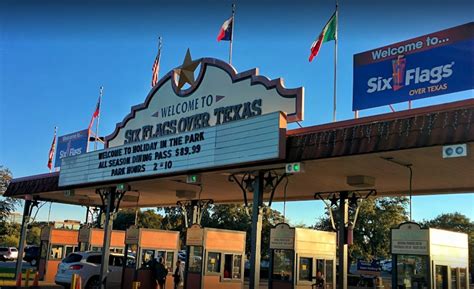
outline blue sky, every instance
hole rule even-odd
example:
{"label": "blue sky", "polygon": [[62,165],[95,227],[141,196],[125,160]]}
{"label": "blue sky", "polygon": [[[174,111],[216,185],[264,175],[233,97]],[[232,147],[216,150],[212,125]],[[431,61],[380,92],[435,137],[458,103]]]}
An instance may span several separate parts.
{"label": "blue sky", "polygon": [[[59,126],[59,136],[86,128],[97,100],[99,86],[105,86],[100,125],[101,134],[109,134],[129,111],[131,106],[143,102],[150,89],[151,69],[156,52],[158,35],[164,38],[160,75],[181,64],[187,48],[191,49],[193,58],[212,57],[228,60],[228,44],[215,41],[220,25],[230,16],[231,1],[142,1],[120,0],[82,1],[0,1],[0,164],[10,169],[16,177],[48,172],[46,165],[54,127]],[[332,121],[333,42],[324,44],[318,56],[312,63],[308,63],[309,48],[334,10],[334,1],[266,1],[237,1],[233,63],[238,72],[257,67],[261,74],[271,78],[283,77],[288,88],[305,86],[305,115],[304,126],[326,123]],[[338,120],[352,118],[352,63],[354,54],[473,21],[474,2],[466,0],[442,1],[340,1],[339,20],[338,73]],[[459,211],[474,219],[474,194],[414,198],[413,213],[415,220],[432,218],[441,213]],[[319,201],[287,203],[287,217],[293,222],[310,224],[325,211]],[[449,102],[473,97],[472,91],[413,101],[413,107]],[[82,219],[84,209],[53,204],[52,219]],[[361,111],[360,117],[389,112],[387,107]],[[48,211],[45,207],[39,214],[39,219],[45,219]],[[407,104],[396,104],[395,110],[406,109]],[[282,210],[281,202],[274,207]]]}

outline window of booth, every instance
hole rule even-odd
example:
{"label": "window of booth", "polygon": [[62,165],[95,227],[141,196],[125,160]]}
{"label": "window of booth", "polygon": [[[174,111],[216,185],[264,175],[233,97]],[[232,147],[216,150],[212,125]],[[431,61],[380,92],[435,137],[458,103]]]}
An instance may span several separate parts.
{"label": "window of booth", "polygon": [[456,289],[458,288],[457,269],[458,268],[451,268],[451,289]]}
{"label": "window of booth", "polygon": [[275,249],[273,252],[273,262],[272,275],[272,279],[277,280],[281,280],[292,281],[293,279],[294,252],[292,250]]}
{"label": "window of booth", "polygon": [[466,276],[467,269],[465,268],[459,268],[459,279],[460,289],[467,289],[467,274]]}
{"label": "window of booth", "polygon": [[70,253],[74,252],[74,246],[70,246],[66,245],[65,248],[65,253],[64,257],[67,257]]}
{"label": "window of booth", "polygon": [[213,252],[208,252],[207,261],[207,272],[210,273],[220,273],[220,267],[221,257],[221,253]]}
{"label": "window of booth", "polygon": [[325,276],[326,286],[327,289],[332,289],[333,287],[333,276],[334,264],[334,260],[326,260],[326,272]]}
{"label": "window of booth", "polygon": [[435,267],[435,271],[436,289],[448,289],[448,268],[447,266],[437,265]]}
{"label": "window of booth", "polygon": [[51,247],[50,256],[50,260],[59,260],[63,258],[63,253],[64,247],[61,245],[52,245]]}
{"label": "window of booth", "polygon": [[80,251],[88,251],[88,243],[84,242],[81,242],[80,245]]}
{"label": "window of booth", "polygon": [[174,252],[168,251],[166,252],[165,265],[165,266],[168,270],[170,273],[174,273],[173,268]]}
{"label": "window of booth", "polygon": [[201,246],[190,246],[190,248],[188,272],[198,273],[202,273],[202,267],[203,247]]}
{"label": "window of booth", "polygon": [[241,273],[242,255],[238,254],[224,254],[224,271],[223,278],[226,279],[241,279]]}
{"label": "window of booth", "polygon": [[299,280],[302,281],[312,281],[312,275],[313,269],[312,271],[313,265],[313,258],[301,257],[300,256],[299,271]]}
{"label": "window of booth", "polygon": [[144,267],[150,267],[152,266],[152,262],[155,257],[155,251],[151,249],[143,249],[142,251],[141,262],[141,266]]}
{"label": "window of booth", "polygon": [[124,253],[124,248],[118,247],[111,247],[110,250],[110,252],[122,254]]}
{"label": "window of booth", "polygon": [[421,289],[428,288],[428,282],[429,278],[428,271],[428,256],[412,255],[397,255],[397,285],[402,288]]}
{"label": "window of booth", "polygon": [[127,262],[126,266],[129,268],[135,268],[137,264],[138,255],[137,254],[137,248],[138,248],[136,244],[132,244],[134,245],[129,245],[127,249]]}
{"label": "window of booth", "polygon": [[97,252],[101,252],[102,251],[102,247],[94,246],[92,246],[91,249],[91,251]]}

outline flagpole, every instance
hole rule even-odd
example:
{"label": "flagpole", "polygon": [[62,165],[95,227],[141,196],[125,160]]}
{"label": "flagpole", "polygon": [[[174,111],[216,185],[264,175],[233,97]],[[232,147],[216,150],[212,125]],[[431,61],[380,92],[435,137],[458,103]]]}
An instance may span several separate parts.
{"label": "flagpole", "polygon": [[99,105],[99,112],[97,118],[96,127],[95,138],[94,147],[94,151],[97,150],[97,143],[99,136],[99,129],[100,113],[101,104],[103,92],[103,86],[100,86],[99,102],[98,107]]}
{"label": "flagpole", "polygon": [[55,141],[57,133],[57,126],[55,126],[54,129],[54,141],[53,139],[54,145],[52,149],[53,149],[52,161],[51,162],[52,164],[50,169],[50,173],[52,173],[52,169],[54,168],[54,155],[55,157],[54,153],[56,150],[55,145],[56,147],[56,141]]}
{"label": "flagpole", "polygon": [[338,33],[338,21],[339,23],[338,16],[338,4],[337,0],[336,1],[336,12],[335,10],[336,22],[335,40],[334,53],[334,86],[333,105],[333,122],[337,121],[336,120],[336,110],[337,90],[337,53]]}
{"label": "flagpole", "polygon": [[235,18],[234,20],[235,12],[235,5],[233,2],[232,7],[232,22],[231,37],[230,41],[229,56],[229,64],[232,65],[232,48],[233,44],[234,32]]}
{"label": "flagpole", "polygon": [[[163,37],[159,36],[158,52],[158,61],[161,61],[161,56],[162,42],[162,38]],[[159,71],[160,67],[158,65],[157,76],[157,82],[159,79]]]}

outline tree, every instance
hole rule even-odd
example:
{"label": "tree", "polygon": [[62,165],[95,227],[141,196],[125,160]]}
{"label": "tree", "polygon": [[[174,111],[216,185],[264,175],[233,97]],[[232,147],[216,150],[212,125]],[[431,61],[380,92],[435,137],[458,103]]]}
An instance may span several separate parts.
{"label": "tree", "polygon": [[[398,197],[394,198],[377,198],[379,199],[370,198],[363,201],[360,207],[356,224],[353,233],[353,243],[349,248],[350,257],[353,259],[364,259],[369,260],[375,258],[385,258],[389,257],[390,251],[390,229],[407,220],[406,207],[408,203],[408,199],[404,197]],[[316,229],[325,230],[332,230],[330,220],[328,214],[318,220],[315,226]],[[350,209],[350,215],[354,216],[354,209]],[[337,214],[334,214],[336,225],[337,223]]]}
{"label": "tree", "polygon": [[[10,198],[5,198],[1,197],[0,200],[0,223],[5,222],[9,215],[14,209],[16,204],[18,202]],[[9,169],[4,167],[0,165],[0,196],[2,196],[5,192],[12,178],[12,175]]]}
{"label": "tree", "polygon": [[[157,213],[153,210],[150,209],[145,211],[138,211],[138,221],[137,225],[142,228],[157,229],[162,229],[162,222],[163,216]],[[114,230],[125,230],[135,223],[136,209],[125,209],[120,211],[119,211],[114,221],[113,226]]]}
{"label": "tree", "polygon": [[[435,218],[431,220],[423,220],[421,223],[422,226],[432,228],[444,229],[446,230],[460,232],[468,234],[469,254],[469,264],[474,264],[474,223],[466,216],[458,212],[453,213],[448,213],[439,215]],[[471,275],[474,271],[473,266],[470,266]]]}

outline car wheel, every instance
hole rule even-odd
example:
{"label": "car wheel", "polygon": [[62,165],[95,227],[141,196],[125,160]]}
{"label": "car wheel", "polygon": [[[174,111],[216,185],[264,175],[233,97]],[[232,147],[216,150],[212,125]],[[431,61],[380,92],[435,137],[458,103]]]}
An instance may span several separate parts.
{"label": "car wheel", "polygon": [[37,264],[37,260],[36,259],[32,259],[30,262],[31,267],[32,266],[36,266]]}
{"label": "car wheel", "polygon": [[101,289],[101,285],[98,276],[94,276],[87,282],[86,289]]}

